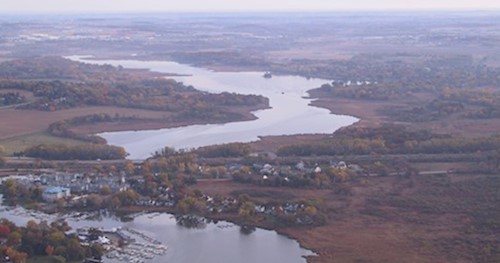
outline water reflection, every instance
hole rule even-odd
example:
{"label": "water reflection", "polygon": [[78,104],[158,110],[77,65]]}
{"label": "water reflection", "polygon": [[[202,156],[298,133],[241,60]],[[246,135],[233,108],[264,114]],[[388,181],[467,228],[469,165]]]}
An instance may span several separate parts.
{"label": "water reflection", "polygon": [[[270,262],[305,263],[303,256],[314,255],[311,251],[303,250],[295,241],[271,231],[246,226],[242,227],[223,221],[215,221],[193,216],[189,217],[178,217],[165,213],[140,213],[124,219],[123,215],[118,217],[114,213],[104,210],[89,213],[55,214],[50,215],[18,207],[7,207],[0,203],[0,218],[5,218],[19,225],[25,225],[30,220],[53,222],[57,220],[64,219],[74,229],[81,227],[92,227],[109,229],[122,227],[135,230],[159,241],[168,246],[167,253],[162,256],[156,257],[146,262],[153,263],[177,262],[230,263],[236,262],[241,263]],[[108,263],[118,263],[117,259],[104,259]]]}
{"label": "water reflection", "polygon": [[179,216],[175,216],[176,221],[179,226],[182,226],[186,228],[198,229],[202,229],[206,228],[208,219],[194,215],[177,215]]}
{"label": "water reflection", "polygon": [[240,232],[245,235],[249,235],[256,231],[256,228],[255,227],[246,225],[242,225],[241,227],[240,225]]}

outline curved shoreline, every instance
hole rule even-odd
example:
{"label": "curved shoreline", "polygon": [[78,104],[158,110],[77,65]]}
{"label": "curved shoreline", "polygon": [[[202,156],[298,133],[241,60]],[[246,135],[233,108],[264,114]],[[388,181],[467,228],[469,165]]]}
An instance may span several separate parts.
{"label": "curved shoreline", "polygon": [[[231,112],[237,113],[243,118],[237,118],[225,120],[219,120],[209,121],[211,120],[185,121],[173,122],[167,118],[140,118],[124,122],[110,123],[98,123],[94,124],[78,125],[70,128],[76,132],[89,135],[96,135],[104,133],[147,130],[156,130],[172,128],[179,128],[194,125],[220,124],[224,124],[233,122],[248,121],[256,120],[258,118],[252,113],[256,111],[267,109],[268,105],[259,105],[261,106],[249,107],[239,107],[231,110]],[[166,115],[171,114],[168,112],[159,112],[157,113]]]}
{"label": "curved shoreline", "polygon": [[[309,262],[309,258],[314,257],[319,257],[320,255],[318,252],[311,248],[305,247],[302,241],[301,243],[300,237],[296,237],[287,231],[286,232],[286,228],[274,227],[272,225],[253,222],[246,222],[238,217],[237,215],[233,215],[228,213],[222,213],[218,214],[211,214],[201,215],[201,217],[213,220],[220,220],[232,223],[240,227],[245,226],[249,226],[271,231],[274,231],[278,234],[286,237],[292,240],[297,241],[301,249],[303,249],[312,252],[312,255],[303,255],[307,262]],[[142,212],[149,213],[159,212],[162,213],[166,213],[174,215],[183,215],[177,213],[174,209],[166,207],[150,207],[132,206],[128,206],[116,210],[115,212],[122,213],[125,215],[129,215]],[[304,229],[308,227],[302,227]]]}
{"label": "curved shoreline", "polygon": [[172,147],[178,149],[190,149],[210,145],[237,142],[249,142],[258,141],[260,137],[303,134],[327,134],[358,121],[355,117],[343,115],[332,115],[329,110],[311,105],[311,99],[307,97],[307,91],[322,84],[327,80],[315,79],[308,79],[298,76],[277,76],[271,79],[262,78],[262,72],[215,72],[207,69],[194,67],[169,61],[103,60],[92,60],[91,63],[102,63],[114,65],[120,65],[126,68],[148,68],[152,71],[161,72],[174,72],[193,76],[189,77],[174,77],[174,80],[193,86],[199,90],[211,93],[218,93],[225,92],[252,95],[259,95],[269,99],[269,109],[253,111],[255,119],[251,121],[244,121],[228,122],[221,124],[210,124],[194,125],[158,130],[145,130],[135,131],[109,132],[97,134],[107,140],[110,144],[124,147],[131,155],[131,159],[144,159],[157,149],[159,145]]}
{"label": "curved shoreline", "polygon": [[[27,222],[32,219],[39,220],[45,220],[49,221],[64,218],[73,228],[84,226],[98,226],[100,220],[97,221],[91,218],[75,219],[71,216],[73,211],[65,211],[56,216],[37,210],[33,210],[22,207],[13,209],[8,206],[0,205],[2,208],[2,214],[8,211],[14,211],[1,216],[16,223],[22,225],[26,223],[15,222],[14,218],[21,218]],[[132,215],[135,221],[140,215],[154,213],[156,212],[172,216],[180,215],[171,208],[165,207],[151,207],[130,206],[110,211],[109,217],[104,225],[100,226],[108,229],[111,222],[116,221],[118,217]],[[208,215],[201,215],[201,217],[215,221],[223,221],[240,227],[245,225],[255,227],[258,229],[271,231],[297,244],[300,250],[301,258],[305,258],[305,259],[315,253],[309,249],[303,247],[299,241],[280,231],[268,226],[260,224],[244,224],[236,217],[228,217],[228,215],[212,216]],[[140,226],[141,222],[139,219],[138,223]],[[21,213],[15,211],[19,211],[21,209]],[[79,212],[76,209],[74,212]],[[146,231],[146,229],[140,229]]]}

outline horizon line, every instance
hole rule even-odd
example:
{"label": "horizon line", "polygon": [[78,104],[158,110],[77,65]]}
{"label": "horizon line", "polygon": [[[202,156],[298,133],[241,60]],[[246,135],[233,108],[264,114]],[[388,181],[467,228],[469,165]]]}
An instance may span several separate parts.
{"label": "horizon line", "polygon": [[398,8],[376,9],[345,9],[315,10],[238,10],[163,10],[159,11],[151,10],[136,11],[132,10],[128,11],[115,11],[109,10],[87,11],[77,11],[76,10],[60,11],[0,11],[0,14],[10,14],[15,15],[30,14],[34,15],[53,14],[222,14],[241,13],[243,14],[248,13],[250,14],[261,13],[334,13],[372,12],[373,13],[400,12],[500,12],[500,7],[496,8],[476,8],[472,9],[466,8]]}

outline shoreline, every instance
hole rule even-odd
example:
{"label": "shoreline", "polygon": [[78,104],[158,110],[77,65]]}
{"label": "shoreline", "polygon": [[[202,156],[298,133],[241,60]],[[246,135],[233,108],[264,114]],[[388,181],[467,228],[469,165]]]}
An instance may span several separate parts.
{"label": "shoreline", "polygon": [[[284,236],[292,240],[296,241],[301,249],[307,250],[313,253],[313,255],[302,256],[308,263],[310,258],[320,257],[320,254],[312,248],[305,246],[298,236],[294,236],[290,231],[294,231],[294,228],[288,228],[274,227],[270,224],[251,222],[247,222],[237,217],[239,216],[235,214],[225,213],[216,214],[198,215],[201,217],[212,220],[225,221],[241,227],[244,226],[249,226],[271,231],[273,231],[280,235]],[[176,216],[182,216],[182,214],[175,213],[175,209],[166,207],[149,207],[131,206],[116,209],[114,213],[123,213],[123,216],[130,215],[143,212],[144,213],[153,213],[157,212],[162,213],[167,213]],[[305,229],[308,227],[297,227],[298,228]]]}
{"label": "shoreline", "polygon": [[[206,120],[181,121],[173,122],[167,118],[142,118],[125,122],[106,123],[79,125],[71,128],[71,130],[88,135],[97,135],[101,133],[105,133],[129,131],[138,131],[155,130],[175,128],[179,128],[194,125],[224,124],[234,122],[239,122],[256,120],[258,118],[252,113],[256,111],[268,109],[269,107],[265,105],[261,105],[253,107],[240,107],[228,110],[239,115],[243,118],[237,118],[226,120],[218,120],[214,121]],[[168,112],[160,112],[158,113],[171,114]]]}

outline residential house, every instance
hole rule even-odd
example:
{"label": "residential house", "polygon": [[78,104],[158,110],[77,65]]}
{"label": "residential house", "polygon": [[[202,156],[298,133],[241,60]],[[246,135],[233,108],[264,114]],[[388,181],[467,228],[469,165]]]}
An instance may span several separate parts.
{"label": "residential house", "polygon": [[45,201],[49,202],[53,202],[58,199],[69,197],[71,194],[70,188],[62,187],[49,187],[42,193],[42,197]]}

